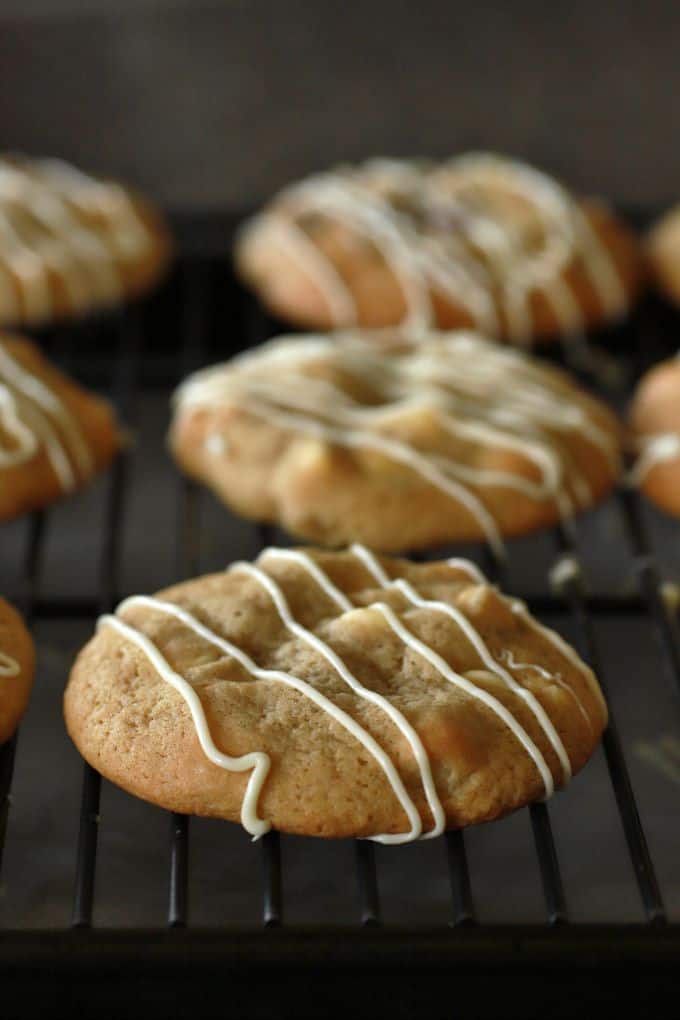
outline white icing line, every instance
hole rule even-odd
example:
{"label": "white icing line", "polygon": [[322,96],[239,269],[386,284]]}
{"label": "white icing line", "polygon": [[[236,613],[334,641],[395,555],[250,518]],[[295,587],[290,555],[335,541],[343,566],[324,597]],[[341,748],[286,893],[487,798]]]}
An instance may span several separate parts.
{"label": "white icing line", "polygon": [[[514,694],[524,700],[539,724],[561,763],[565,783],[571,778],[571,765],[564,745],[547,714],[533,694],[515,681],[514,677],[495,660],[478,632],[464,614],[454,607],[442,601],[422,598],[406,579],[400,578],[382,584],[384,588],[393,588],[401,592],[408,602],[417,607],[442,613],[450,617],[472,645],[487,669],[501,679]],[[532,740],[534,753],[530,752],[544,781],[548,775],[550,779],[546,786],[546,795],[550,797],[554,788],[552,775],[544,758]],[[366,565],[372,558],[371,553],[362,547],[362,560]],[[355,544],[351,551],[358,549]],[[376,577],[378,572],[372,571]]]}
{"label": "white icing line", "polygon": [[29,316],[38,320],[43,320],[49,317],[52,305],[52,300],[48,276],[44,260],[26,244],[15,228],[10,216],[0,206],[0,247],[4,264],[16,276],[23,303]]}
{"label": "white icing line", "polygon": [[[267,237],[273,236],[274,243],[290,254],[325,299],[333,322],[336,327],[355,325],[357,319],[357,310],[355,301],[351,291],[346,285],[330,259],[324,257],[320,250],[300,227],[292,220],[282,217],[260,222]],[[255,232],[258,225],[257,221],[248,231]]]}
{"label": "white icing line", "polygon": [[442,657],[403,626],[390,608],[385,603],[375,603],[368,607],[380,611],[389,625],[401,640],[424,658],[447,680],[487,706],[503,721],[518,739],[535,763],[544,785],[546,797],[550,797],[554,791],[554,779],[540,751],[533,741],[511,713],[492,695],[470,683],[452,669]]}
{"label": "white icing line", "polygon": [[636,486],[642,483],[651,470],[659,464],[666,463],[676,460],[680,460],[680,433],[667,432],[655,434],[642,438],[642,453],[628,475],[629,485]]}
{"label": "white icing line", "polygon": [[18,676],[20,672],[20,668],[18,663],[6,653],[0,651],[0,677],[10,678]]}
{"label": "white icing line", "polygon": [[283,427],[324,439],[341,446],[356,449],[372,450],[409,467],[431,484],[465,507],[481,526],[490,545],[500,557],[504,557],[504,545],[495,521],[482,503],[467,489],[442,473],[440,469],[425,456],[420,454],[400,441],[384,436],[354,429],[346,431],[295,415],[248,402],[245,406],[249,412]]}
{"label": "white icing line", "polygon": [[[531,305],[531,294],[539,291],[550,305],[563,335],[583,329],[584,310],[562,275],[573,261],[580,258],[607,314],[619,314],[626,308],[627,296],[615,262],[577,201],[555,180],[528,165],[487,153],[472,153],[432,167],[395,160],[374,160],[356,168],[341,168],[311,177],[282,192],[279,204],[259,216],[262,223],[288,217],[293,224],[304,212],[315,211],[347,225],[369,239],[378,249],[402,287],[407,303],[406,323],[432,321],[431,290],[439,290],[467,309],[475,324],[496,332],[499,322],[492,294],[504,311],[509,334],[516,343],[530,343],[535,327]],[[518,198],[529,207],[543,239],[540,249],[529,248],[515,222],[505,222],[493,208],[493,195],[505,193]],[[338,295],[333,262],[309,239],[315,255],[305,250],[305,265],[318,284],[326,280],[329,307]],[[437,212],[447,215],[451,225],[436,226]],[[400,211],[403,198],[414,206],[411,214]],[[425,216],[425,227],[418,224],[418,215]]]}
{"label": "white icing line", "polygon": [[[252,564],[241,562],[233,565],[229,571],[240,570],[246,572],[263,586],[270,596],[282,621],[287,629],[311,646],[327,661],[346,684],[362,699],[380,708],[400,731],[409,744],[419,767],[423,786],[434,821],[434,827],[424,838],[440,835],[444,831],[446,818],[433,781],[428,756],[416,731],[399,710],[385,697],[363,686],[329,645],[312,632],[297,622],[291,612],[282,590],[272,577]],[[296,562],[310,574],[330,599],[344,612],[351,612],[356,608],[317,565],[304,554],[291,551],[268,549],[262,555]]]}
{"label": "white icing line", "polygon": [[[270,768],[270,757],[262,752],[254,752],[235,758],[221,752],[213,742],[202,705],[198,696],[189,683],[174,670],[156,646],[143,634],[116,616],[104,615],[98,622],[98,629],[107,624],[135,645],[144,653],[163,680],[168,683],[182,696],[190,711],[201,747],[206,755],[214,764],[229,771],[239,772],[253,770],[248,783],[242,806],[242,825],[255,839],[265,834],[270,828],[270,824],[257,816],[257,804],[261,790]],[[135,605],[142,605],[175,616],[200,633],[193,620],[189,622],[186,615],[170,604],[141,596],[136,596],[123,602],[118,608],[117,613]],[[214,635],[202,634],[215,644]],[[224,649],[230,654],[238,658],[231,649]]]}
{"label": "white icing line", "polygon": [[593,726],[589,715],[585,707],[571,686],[563,680],[561,673],[552,673],[548,670],[536,664],[517,662],[514,658],[510,650],[504,650],[502,656],[507,664],[511,669],[533,671],[542,678],[557,685],[567,693],[575,703],[587,724],[589,731],[593,734]]}
{"label": "white icing line", "polygon": [[[76,477],[69,461],[65,447],[49,419],[57,423],[68,440],[70,453],[82,474],[86,476],[92,472],[93,460],[91,452],[79,425],[65,405],[41,380],[24,369],[7,351],[0,341],[0,378],[35,406],[34,418],[36,431],[43,442],[53,468],[64,490],[69,491],[76,486]],[[10,413],[10,423],[16,413],[16,401]],[[2,406],[7,414],[7,400]]]}
{"label": "white icing line", "polygon": [[[277,426],[312,435],[337,445],[374,450],[407,465],[474,514],[491,545],[500,551],[501,541],[493,518],[475,492],[474,487],[498,486],[521,492],[534,500],[553,500],[563,521],[572,517],[575,507],[592,504],[592,493],[560,434],[574,432],[605,457],[616,474],[619,466],[617,442],[591,418],[595,405],[555,373],[536,366],[520,353],[501,349],[465,331],[444,334],[410,334],[411,348],[388,357],[351,332],[338,335],[334,342],[319,335],[302,341],[284,337],[232,362],[190,376],[177,393],[179,409],[230,404],[251,412]],[[539,469],[540,479],[525,478],[519,470],[477,467],[454,459],[453,455],[420,448],[393,432],[400,423],[421,412],[432,416],[435,426],[457,438],[494,449],[512,449]],[[349,374],[374,388],[379,402],[362,404],[332,382],[305,373],[310,358]]]}
{"label": "white icing line", "polygon": [[607,707],[601,690],[593,672],[580,658],[567,642],[555,631],[543,625],[529,613],[524,603],[517,599],[507,599],[513,612],[521,618],[526,625],[541,635],[557,648],[560,653],[584,678],[591,692],[599,704],[605,716],[607,715]]}
{"label": "white icing line", "polygon": [[[46,321],[54,312],[54,299],[48,271],[53,269],[66,290],[72,310],[83,309],[90,297],[109,302],[119,298],[123,290],[123,279],[116,260],[138,259],[150,245],[151,237],[133,202],[123,188],[114,183],[97,180],[59,160],[0,159],[0,268],[4,274],[0,279],[2,306],[9,309],[9,318],[18,321],[23,317],[30,322]],[[17,293],[8,285],[7,276],[15,279]]]}
{"label": "white icing line", "polygon": [[[309,684],[291,674],[278,670],[262,669],[240,648],[210,630],[188,612],[174,604],[144,596],[135,596],[124,601],[118,608],[117,613],[135,605],[142,605],[175,617],[204,639],[234,659],[250,674],[261,679],[279,682],[296,690],[329,714],[366,748],[382,769],[409,821],[410,831],[404,834],[388,834],[371,837],[373,841],[388,844],[407,842],[418,837],[422,830],[422,822],[392,762],[374,738],[349,715]],[[99,621],[115,626],[147,654],[159,674],[177,690],[189,705],[202,748],[210,760],[229,771],[245,771],[251,768],[255,770],[249,781],[242,808],[242,824],[251,835],[258,837],[267,832],[271,824],[257,817],[257,802],[270,765],[269,756],[263,752],[253,752],[235,759],[219,751],[212,742],[200,700],[190,685],[174,671],[149,639],[116,617],[108,616]]]}
{"label": "white icing line", "polygon": [[9,388],[4,384],[0,382],[0,424],[3,430],[13,439],[15,444],[11,449],[0,447],[0,467],[8,467],[23,463],[31,459],[37,453],[39,444],[34,432],[23,423],[19,416],[16,402]]}

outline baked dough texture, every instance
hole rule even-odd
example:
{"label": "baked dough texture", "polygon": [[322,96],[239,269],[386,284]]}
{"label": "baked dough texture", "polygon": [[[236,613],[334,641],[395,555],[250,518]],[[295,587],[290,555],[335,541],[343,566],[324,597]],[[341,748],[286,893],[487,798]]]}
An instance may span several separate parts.
{"label": "baked dough texture", "polygon": [[90,393],[63,374],[45,359],[34,342],[0,332],[0,520],[12,518],[28,511],[41,508],[85,486],[95,474],[107,466],[121,446],[122,439],[113,408],[108,402]]}
{"label": "baked dough texture", "polygon": [[318,329],[365,327],[373,329],[404,324],[448,328],[477,328],[491,336],[522,345],[605,326],[625,317],[640,287],[642,262],[634,234],[601,202],[573,197],[561,184],[532,167],[491,153],[472,153],[439,163],[378,159],[356,166],[344,166],[306,179],[283,190],[242,228],[236,244],[236,264],[242,278],[276,315],[300,327]]}
{"label": "baked dough texture", "polygon": [[254,837],[271,827],[285,832],[328,837],[370,836],[385,842],[401,842],[497,817],[560,788],[590,757],[606,724],[607,710],[595,677],[561,638],[532,619],[523,603],[503,596],[471,564],[460,560],[421,564],[375,556],[362,546],[343,551],[266,549],[254,564],[236,563],[226,571],[179,584],[150,599],[133,597],[100,621],[97,633],[77,657],[65,695],[65,720],[72,739],[91,766],[129,792],[170,810],[240,821]]}
{"label": "baked dough texture", "polygon": [[670,209],[653,225],[646,238],[645,250],[652,277],[657,286],[671,302],[680,306],[680,204]]}
{"label": "baked dough texture", "polygon": [[146,291],[160,279],[169,264],[172,248],[170,233],[161,215],[148,201],[115,181],[94,178],[58,159],[32,159],[13,155],[0,157],[0,326],[41,326],[117,305]]}
{"label": "baked dough texture", "polygon": [[646,373],[638,385],[630,411],[630,422],[633,433],[633,445],[639,455],[632,473],[632,480],[641,487],[646,496],[663,510],[680,517],[680,356],[676,356],[657,365]]}
{"label": "baked dough texture", "polygon": [[0,598],[0,745],[13,734],[19,721],[27,707],[34,679],[35,655],[32,640],[18,612],[4,599]]}
{"label": "baked dough texture", "polygon": [[330,547],[358,540],[383,551],[403,552],[453,541],[486,540],[499,549],[502,537],[538,530],[595,503],[611,490],[619,471],[619,425],[609,409],[582,391],[567,375],[522,353],[463,331],[441,334],[413,331],[408,334],[383,334],[380,342],[359,333],[280,338],[227,362],[191,376],[177,392],[170,446],[182,470],[205,483],[242,516],[280,524],[291,533]]}

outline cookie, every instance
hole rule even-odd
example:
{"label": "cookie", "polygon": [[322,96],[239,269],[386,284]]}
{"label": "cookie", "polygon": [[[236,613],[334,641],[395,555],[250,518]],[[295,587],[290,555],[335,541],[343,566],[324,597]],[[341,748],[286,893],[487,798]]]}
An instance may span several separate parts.
{"label": "cookie", "polygon": [[602,202],[572,197],[561,184],[534,168],[497,155],[481,153],[461,156],[438,164],[379,159],[318,174],[284,190],[242,228],[236,244],[236,266],[242,277],[276,315],[303,328],[386,327],[400,325],[443,328],[476,328],[490,336],[525,345],[614,323],[626,315],[640,286],[641,260],[634,236]]}
{"label": "cookie", "polygon": [[672,208],[655,223],[647,235],[645,249],[652,277],[657,286],[671,302],[680,306],[680,205]]}
{"label": "cookie", "polygon": [[330,547],[360,541],[383,551],[407,551],[452,541],[486,540],[499,551],[502,535],[517,535],[550,525],[593,504],[611,490],[619,472],[619,427],[612,413],[577,387],[567,375],[522,353],[467,332],[429,333],[413,330],[406,336],[382,334],[380,342],[359,333],[280,338],[223,364],[198,372],[180,386],[169,443],[182,470],[213,488],[219,497],[243,516],[280,524],[291,533]]}
{"label": "cookie", "polygon": [[157,282],[168,266],[172,246],[168,229],[162,217],[146,200],[116,182],[95,178],[59,160],[6,156],[0,159],[0,326],[39,326],[119,304],[144,292]]}
{"label": "cookie", "polygon": [[607,710],[595,676],[559,636],[532,619],[523,603],[502,596],[469,562],[456,560],[425,564],[376,557],[363,546],[340,552],[266,549],[255,564],[237,563],[224,572],[183,583],[151,597],[132,597],[99,622],[97,633],[76,660],[65,695],[65,717],[70,736],[90,765],[126,790],[170,810],[238,821],[256,838],[272,827],[285,832],[330,837],[369,837],[385,843],[399,843],[500,816],[563,786],[591,755],[606,723]]}
{"label": "cookie", "polygon": [[121,436],[112,406],[106,401],[88,392],[51,365],[32,342],[9,334],[0,334],[0,520],[12,518],[22,513],[42,507],[86,485],[94,475],[109,463],[121,446]]}
{"label": "cookie", "polygon": [[35,656],[32,640],[19,614],[9,603],[0,597],[0,744],[7,740],[14,732],[19,721],[27,707],[34,678]]}
{"label": "cookie", "polygon": [[639,485],[646,496],[663,510],[680,517],[680,355],[654,366],[640,381],[630,409],[630,423],[633,434],[633,444],[638,454],[631,476],[633,484]]}

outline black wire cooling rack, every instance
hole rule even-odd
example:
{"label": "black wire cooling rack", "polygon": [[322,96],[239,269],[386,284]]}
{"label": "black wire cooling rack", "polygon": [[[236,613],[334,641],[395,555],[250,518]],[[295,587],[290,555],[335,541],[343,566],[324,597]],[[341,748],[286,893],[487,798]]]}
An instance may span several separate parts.
{"label": "black wire cooling rack", "polygon": [[[365,840],[343,845],[342,861],[329,843],[292,841],[298,875],[321,874],[328,861],[337,907],[310,921],[289,887],[286,838],[272,832],[254,846],[243,840],[233,853],[258,859],[259,876],[250,868],[246,894],[260,907],[243,921],[220,891],[226,872],[195,879],[189,854],[195,831],[210,823],[169,815],[166,848],[157,845],[145,865],[165,888],[165,917],[140,925],[133,892],[116,882],[115,836],[127,826],[127,840],[142,845],[132,800],[121,793],[103,875],[98,848],[108,828],[100,775],[81,764],[80,808],[73,770],[41,772],[40,732],[62,725],[55,696],[50,717],[28,718],[20,735],[0,749],[0,870],[5,846],[10,857],[0,900],[0,1012],[5,1016],[46,1015],[55,1004],[94,1011],[100,1016],[285,1016],[433,1016],[573,1017],[576,1010],[617,1003],[651,1016],[672,990],[680,960],[680,822],[676,822],[680,777],[672,759],[680,756],[680,645],[671,578],[680,579],[680,525],[656,514],[633,493],[622,489],[606,506],[569,528],[511,543],[508,563],[496,563],[483,548],[462,548],[507,590],[525,599],[539,618],[565,632],[599,676],[613,712],[601,753],[598,805],[579,815],[579,797],[587,800],[590,765],[565,798],[569,809],[566,823],[556,802],[534,804],[525,812],[530,838],[519,865],[504,822],[484,827],[487,879],[476,877],[476,830],[446,834],[429,852],[439,854],[443,871],[436,883],[399,849],[384,850]],[[225,256],[232,221],[178,219],[183,252],[169,284],[147,304],[38,337],[51,355],[81,380],[111,394],[123,419],[140,438],[101,481],[95,509],[78,510],[78,500],[10,527],[0,541],[6,591],[36,629],[79,627],[86,637],[99,613],[110,611],[128,592],[130,534],[136,550],[163,549],[169,581],[220,567],[222,552],[250,556],[263,544],[284,539],[273,529],[240,524],[163,461],[158,469],[175,489],[176,501],[137,511],[147,459],[159,455],[144,439],[152,403],[164,408],[173,386],[190,371],[267,338],[276,326],[236,284]],[[648,300],[629,326],[601,339],[605,364],[620,366],[607,395],[620,405],[641,369],[674,347],[672,314]],[[609,833],[616,831],[623,860],[615,869],[609,901],[633,904],[626,918],[580,892],[591,864],[607,885]],[[49,869],[34,860],[50,856],[50,832],[30,823],[32,798],[39,821],[44,799],[55,801],[68,833]],[[663,733],[655,721],[642,743],[635,735],[636,718],[661,697]],[[47,910],[51,884],[72,884],[70,913]],[[199,892],[220,901],[217,921],[193,923]],[[66,583],[51,579],[56,534],[67,550]],[[10,810],[14,755],[24,760],[21,803]],[[491,887],[512,902],[500,921],[484,894]],[[540,893],[528,910],[522,900],[526,870]],[[407,904],[397,916],[385,905],[384,886]],[[434,919],[418,911],[419,891],[426,888]],[[98,891],[102,881],[108,890],[103,923],[98,920]],[[663,877],[641,816],[650,817]],[[566,560],[560,583],[551,583],[549,566]],[[35,888],[30,911],[16,889]],[[507,882],[497,876],[498,862],[509,869]],[[59,667],[63,687],[68,662]]]}

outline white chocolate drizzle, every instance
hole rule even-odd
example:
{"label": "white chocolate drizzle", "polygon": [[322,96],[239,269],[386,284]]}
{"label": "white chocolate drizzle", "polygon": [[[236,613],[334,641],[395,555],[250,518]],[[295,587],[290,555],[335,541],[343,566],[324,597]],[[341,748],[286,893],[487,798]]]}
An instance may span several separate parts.
{"label": "white chocolate drizzle", "polygon": [[[513,693],[525,700],[561,762],[565,783],[571,778],[571,767],[564,745],[544,710],[533,694],[516,682],[513,676],[494,659],[480,635],[469,620],[461,611],[447,603],[437,600],[423,599],[405,579],[389,580],[375,558],[365,547],[355,544],[350,549],[362,562],[383,588],[396,588],[412,606],[445,614],[452,619],[479,656],[486,668],[500,678]],[[554,788],[552,776],[545,760],[534,743],[532,748],[523,741],[537,766],[546,786],[546,795],[550,797]]]}
{"label": "white chocolate drizzle", "polygon": [[69,492],[77,486],[79,476],[86,477],[93,471],[93,457],[81,428],[66,406],[44,382],[21,365],[0,341],[0,430],[6,434],[10,442],[5,446],[0,440],[0,470],[29,462],[43,449],[64,492]]}
{"label": "white chocolate drizzle", "polygon": [[635,464],[628,475],[628,481],[631,486],[637,486],[642,483],[653,468],[660,464],[675,461],[680,461],[680,433],[670,432],[662,432],[639,437],[641,452]]}
{"label": "white chocolate drizzle", "polygon": [[270,239],[288,252],[324,296],[334,327],[355,326],[358,316],[356,305],[332,258],[325,254],[308,226],[310,216],[321,216],[325,221],[339,223],[372,244],[400,284],[407,310],[403,325],[431,326],[437,323],[431,296],[438,292],[464,308],[475,327],[497,336],[502,313],[508,338],[519,344],[530,344],[535,331],[532,297],[539,293],[551,309],[562,335],[583,330],[584,312],[564,275],[575,263],[583,270],[608,319],[623,315],[629,302],[613,258],[581,207],[556,180],[525,164],[490,153],[472,153],[437,164],[377,159],[356,167],[343,166],[311,177],[284,190],[272,205],[244,226],[244,237]]}
{"label": "white chocolate drizzle", "polygon": [[53,278],[58,279],[66,292],[71,310],[79,311],[91,304],[116,302],[124,290],[121,268],[125,261],[139,258],[150,247],[151,239],[148,230],[127,193],[117,184],[96,179],[57,159],[34,160],[13,157],[0,159],[0,304],[5,322],[39,323],[48,320],[55,312]]}
{"label": "white chocolate drizzle", "polygon": [[[502,552],[500,532],[479,491],[492,486],[516,491],[536,502],[553,502],[564,520],[593,501],[592,492],[570,453],[570,436],[578,437],[606,461],[614,475],[619,469],[617,439],[598,423],[596,404],[557,373],[538,365],[521,352],[503,348],[466,331],[435,334],[412,331],[403,335],[394,351],[387,354],[356,333],[306,338],[281,337],[231,361],[202,371],[187,379],[175,395],[179,413],[195,408],[236,406],[276,427],[315,438],[334,446],[375,452],[410,469],[474,517],[491,546]],[[517,454],[530,470],[529,478],[512,460],[509,467],[486,467],[465,463],[467,445]],[[358,402],[351,393],[315,372],[318,367],[372,389],[368,403]],[[404,437],[404,429],[424,414],[434,422],[433,441]],[[457,443],[458,455],[447,452]],[[422,448],[425,441],[435,449]]]}
{"label": "white chocolate drizzle", "polygon": [[[259,815],[258,803],[272,764],[269,755],[261,750],[234,757],[220,750],[214,743],[201,702],[190,682],[178,674],[148,636],[120,616],[138,607],[174,618],[254,677],[289,686],[323,710],[367,750],[384,773],[408,821],[408,831],[368,837],[380,843],[395,844],[438,835],[445,829],[446,819],[423,742],[404,714],[386,697],[360,683],[334,648],[296,620],[280,585],[263,567],[269,562],[292,562],[307,574],[335,607],[328,620],[342,620],[345,615],[361,612],[378,612],[405,647],[426,660],[434,670],[466,695],[481,702],[507,726],[534,763],[544,785],[545,797],[554,793],[555,782],[549,764],[528,732],[505,704],[471,680],[477,674],[496,677],[530,710],[561,764],[564,783],[572,774],[568,755],[550,719],[538,701],[492,654],[468,618],[448,603],[422,598],[404,578],[389,578],[377,559],[364,546],[354,545],[351,550],[380,588],[397,590],[413,609],[446,615],[459,632],[463,632],[486,668],[460,675],[434,649],[416,636],[383,600],[356,606],[313,558],[304,552],[269,548],[260,555],[261,566],[240,562],[232,565],[228,571],[245,576],[267,593],[283,626],[322,657],[356,696],[378,708],[403,735],[419,769],[422,788],[431,814],[432,827],[423,834],[423,819],[389,754],[360,723],[304,679],[282,670],[262,668],[236,644],[216,633],[180,605],[152,597],[134,596],[121,603],[115,614],[100,617],[98,629],[108,625],[133,644],[146,656],[154,670],[181,695],[189,708],[201,747],[209,760],[229,772],[251,771],[242,803],[241,820],[245,829],[256,839],[270,829],[270,822]],[[551,673],[540,666],[517,662],[505,651],[499,656],[512,670],[533,670],[540,676],[564,687],[581,704],[572,688],[562,680],[562,674]],[[555,646],[588,678],[602,699],[592,674],[558,636],[537,624],[536,629]],[[452,559],[448,565],[477,585],[486,583],[477,566],[463,560]],[[509,603],[530,625],[535,623],[516,602]]]}
{"label": "white chocolate drizzle", "polygon": [[0,677],[11,678],[18,676],[20,672],[20,668],[18,663],[6,653],[0,650]]}
{"label": "white chocolate drizzle", "polygon": [[582,576],[582,571],[581,566],[576,557],[570,554],[565,554],[559,558],[551,567],[549,571],[549,579],[551,586],[558,594],[562,594],[572,582],[579,580]]}

